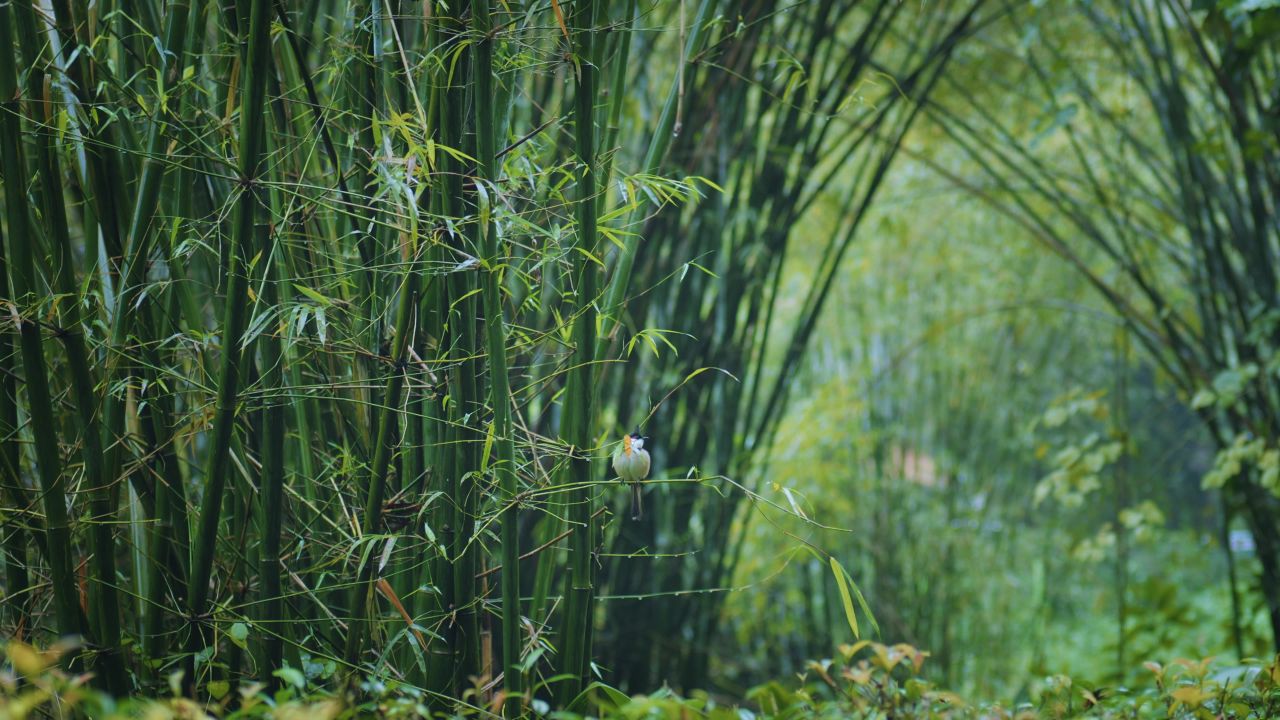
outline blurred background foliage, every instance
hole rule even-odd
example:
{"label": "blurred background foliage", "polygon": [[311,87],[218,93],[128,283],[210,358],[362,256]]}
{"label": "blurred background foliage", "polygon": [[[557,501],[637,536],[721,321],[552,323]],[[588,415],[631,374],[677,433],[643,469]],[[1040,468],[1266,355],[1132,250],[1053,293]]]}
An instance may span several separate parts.
{"label": "blurred background foliage", "polygon": [[[1134,339],[1133,317],[1196,314],[1196,297],[1218,292],[1196,285],[1196,244],[1219,242],[1179,228],[1179,209],[1128,185],[1129,172],[1156,183],[1139,163],[1094,156],[1147,141],[1154,168],[1171,170],[1178,153],[1206,150],[1199,136],[1161,147],[1162,100],[1186,77],[1188,104],[1212,123],[1214,82],[1193,79],[1231,54],[1197,58],[1192,43],[1267,37],[1254,60],[1263,69],[1275,60],[1275,10],[1233,4],[1013,3],[962,50],[931,102],[941,110],[913,129],[841,275],[838,298],[824,315],[765,470],[767,498],[791,515],[764,506],[750,524],[736,592],[727,603],[733,633],[724,646],[755,648],[748,654],[725,651],[720,672],[749,684],[782,662],[796,673],[833,641],[848,637],[831,573],[796,542],[811,543],[840,557],[862,584],[886,637],[932,650],[931,676],[962,692],[1024,700],[1040,678],[1059,672],[1100,684],[1130,684],[1143,673],[1140,658],[1267,656],[1273,643],[1266,588],[1248,519],[1233,512],[1206,479],[1222,447],[1195,414],[1201,404]],[[1136,28],[1165,26],[1169,75],[1145,74],[1122,43]],[[1274,79],[1259,78],[1256,124],[1244,156],[1275,159]],[[1116,256],[1087,233],[1110,212],[1134,214],[1114,227],[1131,254]],[[821,237],[839,223],[837,204],[830,197],[802,220],[801,238]],[[784,271],[784,289],[798,298],[813,275],[812,252],[798,252]],[[1258,208],[1269,221],[1251,238],[1275,257],[1274,202]],[[962,126],[984,139],[980,150],[949,142]],[[1069,189],[1061,196],[1026,188],[1046,178]],[[1140,280],[1154,281],[1165,295],[1152,297],[1134,289]],[[1003,151],[1019,157],[1002,170],[992,154]],[[1226,158],[1221,183],[1238,183]],[[1231,71],[1248,74],[1248,60],[1237,57]],[[1274,286],[1242,284],[1266,298]],[[1073,92],[1096,100],[1071,102]],[[1219,133],[1212,125],[1188,132]]]}

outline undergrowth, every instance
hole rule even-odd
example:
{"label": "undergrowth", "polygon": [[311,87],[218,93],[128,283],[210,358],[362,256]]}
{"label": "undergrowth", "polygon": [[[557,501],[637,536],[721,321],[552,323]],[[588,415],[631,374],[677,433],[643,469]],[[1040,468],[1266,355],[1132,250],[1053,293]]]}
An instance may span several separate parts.
{"label": "undergrowth", "polygon": [[[971,719],[1014,720],[1085,718],[1129,719],[1174,718],[1181,720],[1263,720],[1280,716],[1280,656],[1269,662],[1247,660],[1237,666],[1215,665],[1212,658],[1143,664],[1147,671],[1139,687],[1086,687],[1063,675],[1045,678],[1033,701],[1010,707],[967,699],[929,682],[922,673],[929,654],[906,644],[887,645],[864,640],[852,645],[841,645],[834,657],[809,662],[806,672],[795,678],[774,680],[752,689],[739,701],[728,701],[697,692],[684,697],[666,689],[647,695],[629,696],[599,682],[593,685],[574,703],[579,712],[552,711],[548,703],[536,699],[524,711],[525,716],[573,720],[577,718],[700,718],[731,720],[829,718]],[[337,720],[347,718],[497,717],[503,698],[476,691],[454,706],[449,715],[429,711],[425,694],[414,687],[366,681],[357,700],[311,687],[303,673],[287,667],[277,672],[282,687],[271,694],[258,682],[245,684],[211,702],[198,703],[181,695],[181,672],[170,677],[171,697],[115,699],[89,686],[89,675],[70,673],[61,666],[74,648],[67,644],[40,650],[13,639],[5,649],[5,664],[0,673],[0,718],[7,720],[42,717],[139,718],[147,720],[259,718]]]}

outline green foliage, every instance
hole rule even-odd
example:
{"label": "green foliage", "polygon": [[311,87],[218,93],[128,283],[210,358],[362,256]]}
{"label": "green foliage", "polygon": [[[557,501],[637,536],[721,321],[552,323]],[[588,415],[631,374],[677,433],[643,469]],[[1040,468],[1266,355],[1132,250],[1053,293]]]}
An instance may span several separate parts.
{"label": "green foliage", "polygon": [[1258,484],[1276,494],[1280,494],[1280,450],[1268,447],[1268,443],[1262,439],[1251,439],[1245,435],[1238,435],[1231,444],[1219,451],[1215,457],[1212,469],[1204,475],[1203,486],[1207,489],[1220,489],[1247,468],[1255,470]]}
{"label": "green foliage", "polygon": [[210,688],[211,703],[197,703],[181,695],[181,671],[168,678],[172,697],[137,697],[117,699],[90,687],[88,676],[68,674],[58,663],[71,648],[64,644],[41,651],[12,639],[4,649],[5,666],[0,671],[0,716],[14,720],[44,717],[89,717],[111,720],[142,718],[149,720],[200,720],[216,718],[273,718],[277,720],[333,720],[337,718],[359,716],[345,710],[342,700],[313,693],[307,696],[305,681],[295,669],[282,668],[283,687],[271,694],[259,682],[237,687],[233,695],[226,683]]}
{"label": "green foliage", "polygon": [[[980,84],[957,80],[930,113],[973,165],[964,170],[928,163],[939,175],[1020,225],[1028,236],[1062,258],[1091,285],[1159,374],[1193,409],[1216,445],[1218,460],[1205,477],[1205,487],[1222,490],[1221,527],[1239,513],[1256,539],[1266,597],[1280,597],[1280,533],[1274,456],[1263,440],[1276,435],[1275,315],[1279,237],[1275,203],[1280,146],[1268,140],[1277,105],[1273,67],[1280,10],[1271,2],[1135,2],[1009,4],[1017,43],[996,42],[1009,48],[1018,61],[986,66],[991,56],[975,51],[972,60],[995,76]],[[1081,37],[1092,39],[1089,67],[1082,65]],[[1280,639],[1280,606],[1272,600],[1273,635]]]}
{"label": "green foliage", "polygon": [[[0,232],[0,527],[4,591],[0,633],[13,636],[0,714],[287,716],[812,716],[1253,716],[1270,710],[1274,669],[1246,664],[1218,673],[1169,658],[1257,654],[1280,630],[1280,336],[1275,85],[1280,6],[1261,0],[911,3],[586,0],[521,3],[363,0],[89,3],[19,0],[0,5],[0,131],[4,210]],[[628,521],[606,459],[620,429],[653,437],[645,516]],[[970,705],[941,687],[1006,703]],[[1167,663],[1140,675],[1135,656]],[[847,639],[837,659],[810,662]]]}
{"label": "green foliage", "polygon": [[[585,689],[599,718],[615,720],[700,717],[709,720],[801,720],[805,718],[901,718],[905,720],[989,719],[1014,720],[1067,720],[1073,718],[1203,720],[1267,720],[1280,710],[1280,658],[1270,663],[1251,661],[1236,667],[1215,667],[1213,660],[1177,660],[1165,665],[1148,661],[1142,683],[1136,688],[1099,687],[1080,683],[1065,675],[1048,676],[1041,682],[1030,701],[1010,707],[989,703],[974,703],[929,681],[921,673],[929,654],[906,644],[889,645],[863,641],[841,646],[836,657],[808,662],[796,682],[778,679],[750,689],[742,703],[726,703],[701,693],[683,698],[666,688],[647,695],[629,696],[598,682]],[[6,717],[21,720],[47,713],[80,713],[105,720],[203,718],[248,719],[252,718],[341,720],[348,718],[433,718],[420,694],[396,685],[370,687],[374,700],[355,706],[308,691],[300,675],[285,668],[283,688],[268,695],[261,684],[240,688],[237,695],[202,705],[176,695],[169,699],[134,698],[121,703],[85,685],[85,678],[70,676],[56,666],[59,650],[42,651],[11,641],[5,651],[6,668],[0,672],[0,711]],[[531,716],[567,720],[585,717],[571,712],[555,711],[539,700],[530,708]],[[487,716],[478,709],[454,717]]]}

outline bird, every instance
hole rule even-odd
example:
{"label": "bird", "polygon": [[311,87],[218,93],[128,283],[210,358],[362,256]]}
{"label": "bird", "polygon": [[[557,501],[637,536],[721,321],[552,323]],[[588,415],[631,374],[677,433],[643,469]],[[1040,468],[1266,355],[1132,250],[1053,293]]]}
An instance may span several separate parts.
{"label": "bird", "polygon": [[632,507],[632,520],[640,520],[642,513],[641,483],[648,475],[651,463],[649,452],[643,448],[648,439],[635,432],[622,438],[622,442],[612,459],[613,469],[624,482],[632,485],[633,492]]}

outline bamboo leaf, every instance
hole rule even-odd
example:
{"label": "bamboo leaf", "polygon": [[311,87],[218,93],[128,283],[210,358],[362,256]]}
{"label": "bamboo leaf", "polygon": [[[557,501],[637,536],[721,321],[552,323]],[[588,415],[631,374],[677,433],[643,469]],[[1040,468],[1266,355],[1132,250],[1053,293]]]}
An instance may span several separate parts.
{"label": "bamboo leaf", "polygon": [[830,556],[829,560],[831,569],[834,576],[841,599],[846,619],[856,639],[860,638],[860,632],[844,568],[834,556]]}
{"label": "bamboo leaf", "polygon": [[293,287],[318,304],[324,307],[330,307],[335,304],[332,299],[311,288],[294,283]]}

